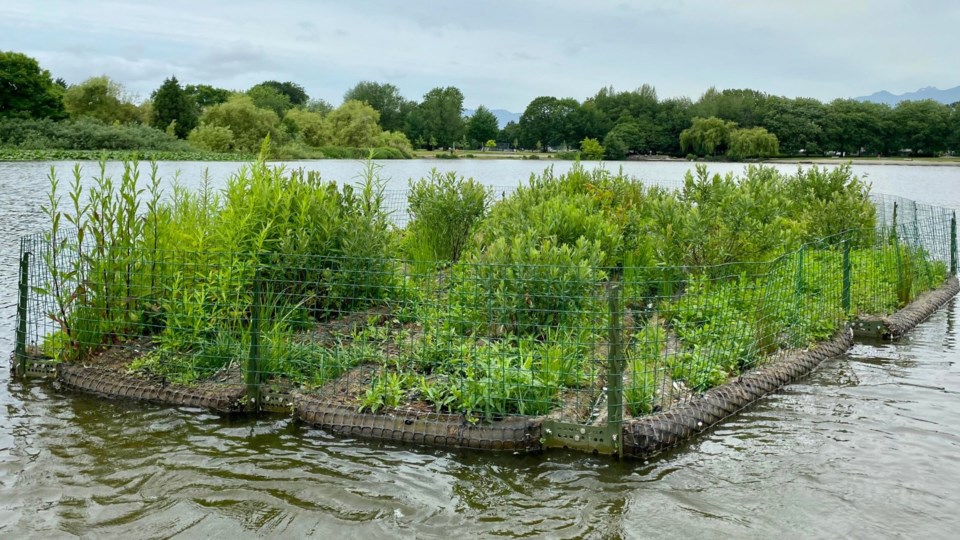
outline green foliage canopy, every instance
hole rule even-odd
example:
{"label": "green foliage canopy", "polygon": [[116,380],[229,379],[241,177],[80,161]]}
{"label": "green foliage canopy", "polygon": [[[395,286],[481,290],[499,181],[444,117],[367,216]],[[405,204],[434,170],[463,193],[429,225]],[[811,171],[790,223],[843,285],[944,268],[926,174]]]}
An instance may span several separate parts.
{"label": "green foliage canopy", "polygon": [[249,89],[246,93],[257,107],[273,111],[281,119],[286,111],[293,106],[289,97],[275,87],[265,83],[261,83]]}
{"label": "green foliage canopy", "polygon": [[465,132],[465,123],[462,116],[463,110],[463,94],[457,87],[438,87],[431,90],[424,95],[423,100],[417,108],[411,112],[408,122],[408,136],[425,141],[435,141],[431,146],[451,147],[461,139]]}
{"label": "green foliage canopy", "polygon": [[301,107],[306,105],[309,101],[309,96],[301,85],[290,81],[280,82],[273,80],[268,80],[256,86],[268,87],[273,88],[287,97],[291,106],[296,107]]}
{"label": "green foliage canopy", "polygon": [[473,146],[478,146],[482,145],[487,141],[496,137],[499,132],[498,122],[496,116],[488,109],[481,104],[467,122],[466,136]]}
{"label": "green foliage canopy", "polygon": [[581,156],[587,160],[599,160],[604,157],[605,151],[600,142],[592,138],[584,138],[581,144]]}
{"label": "green foliage canopy", "polygon": [[376,139],[380,135],[379,114],[375,109],[366,103],[354,100],[345,102],[327,116],[326,120],[334,144],[341,146],[354,147],[373,147]]}
{"label": "green foliage canopy", "polygon": [[91,77],[80,84],[68,86],[63,98],[65,109],[72,119],[77,119],[83,117],[93,117],[105,123],[118,122],[122,124],[140,120],[140,111],[126,92],[121,84],[112,80],[106,76]]}
{"label": "green foliage canopy", "polygon": [[163,84],[152,94],[152,116],[150,124],[159,129],[164,129],[173,124],[176,137],[185,138],[198,122],[197,106],[191,97],[180,85],[175,76],[165,80]]}
{"label": "green foliage canopy", "polygon": [[267,135],[271,135],[271,140],[276,141],[280,138],[279,128],[279,119],[276,113],[271,110],[256,107],[250,97],[245,95],[234,95],[227,102],[207,108],[201,117],[201,127],[205,124],[231,129],[234,140],[234,149],[242,151],[254,153],[258,151],[262,141]]}
{"label": "green foliage canopy", "polygon": [[54,83],[48,70],[41,69],[37,60],[20,53],[0,51],[0,118],[47,118],[60,119],[66,116],[62,101],[62,88]]}
{"label": "green foliage canopy", "polygon": [[369,81],[361,81],[344,94],[344,101],[360,101],[369,105],[379,113],[380,125],[383,130],[390,131],[400,131],[404,129],[406,117],[412,104],[401,95],[397,87],[388,83],[380,83]]}
{"label": "green foliage canopy", "polygon": [[680,140],[682,150],[700,155],[721,155],[725,153],[730,141],[730,134],[736,127],[735,123],[722,120],[716,117],[704,118],[697,117],[693,119],[692,126],[681,133]]}

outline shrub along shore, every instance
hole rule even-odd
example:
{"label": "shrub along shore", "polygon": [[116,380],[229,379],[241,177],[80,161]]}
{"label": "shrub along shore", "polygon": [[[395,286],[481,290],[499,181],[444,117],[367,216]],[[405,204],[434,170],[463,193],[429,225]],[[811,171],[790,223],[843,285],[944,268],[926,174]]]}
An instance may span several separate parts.
{"label": "shrub along shore", "polygon": [[404,220],[388,204],[375,164],[368,162],[363,179],[351,186],[323,180],[315,173],[268,166],[266,149],[258,160],[239,169],[222,191],[176,189],[164,198],[155,166],[145,189],[139,189],[140,164],[127,161],[121,178],[100,177],[89,193],[82,192],[79,168],[66,192],[55,170],[47,212],[52,226],[42,243],[45,279],[33,292],[48,299],[48,333],[34,352],[58,361],[101,364],[175,384],[235,383],[316,392],[369,413],[402,406],[463,414],[473,422],[511,415],[549,415],[580,423],[600,422],[597,404],[607,397],[606,374],[612,350],[624,361],[623,400],[628,414],[638,416],[665,409],[793,350],[830,338],[855,314],[889,314],[945,279],[948,267],[922,240],[927,233],[915,204],[912,216],[879,214],[866,185],[845,165],[831,169],[811,167],[790,175],[751,165],[739,176],[710,174],[703,165],[686,174],[681,189],[646,186],[621,174],[577,166],[560,176],[547,169],[501,200],[475,180],[437,172],[410,182]]}

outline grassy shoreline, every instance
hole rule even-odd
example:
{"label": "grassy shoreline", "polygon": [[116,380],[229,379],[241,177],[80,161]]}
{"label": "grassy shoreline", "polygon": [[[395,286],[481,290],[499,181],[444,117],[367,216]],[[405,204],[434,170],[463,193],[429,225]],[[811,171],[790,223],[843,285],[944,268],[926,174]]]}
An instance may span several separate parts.
{"label": "grassy shoreline", "polygon": [[[201,151],[112,150],[28,150],[12,148],[0,148],[0,162],[65,161],[96,161],[103,159],[110,161],[118,161],[134,159],[164,161],[207,161],[246,162],[255,160],[255,155],[238,153],[217,153]],[[892,157],[794,157],[769,158],[761,161],[708,160],[696,160],[697,163],[745,163],[833,165],[845,163],[899,166],[960,166],[960,157],[922,158]],[[491,160],[549,160],[571,161],[554,153],[522,151],[512,152],[488,151],[457,151],[452,153],[441,151],[413,150],[411,159],[435,160],[464,159]],[[624,160],[602,160],[606,162],[688,162],[685,158],[657,155],[653,156],[637,156]],[[280,157],[268,161],[308,161],[344,158],[332,157]]]}
{"label": "grassy shoreline", "polygon": [[66,161],[97,161],[104,159],[111,161],[117,161],[137,159],[141,160],[172,161],[234,161],[238,162],[251,161],[256,157],[251,154],[229,153],[216,153],[200,151],[166,151],[144,150],[40,150],[0,149],[0,162]]}

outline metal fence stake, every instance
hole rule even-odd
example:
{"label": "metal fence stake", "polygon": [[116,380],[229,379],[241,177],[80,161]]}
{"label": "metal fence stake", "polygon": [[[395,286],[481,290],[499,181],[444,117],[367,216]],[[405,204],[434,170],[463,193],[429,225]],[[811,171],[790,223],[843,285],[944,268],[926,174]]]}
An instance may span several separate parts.
{"label": "metal fence stake", "polygon": [[849,316],[851,313],[851,275],[852,271],[850,253],[850,239],[844,241],[843,252],[843,266],[842,289],[841,293],[842,301],[842,306],[845,316]]}
{"label": "metal fence stake", "polygon": [[15,353],[15,357],[19,367],[18,374],[21,378],[25,378],[27,369],[26,343],[27,327],[27,315],[29,267],[30,252],[25,250],[25,242],[21,239],[21,254],[19,272],[19,291],[17,309],[17,323]]}
{"label": "metal fence stake", "polygon": [[951,216],[950,257],[950,269],[951,275],[955,276],[957,275],[958,265],[957,259],[958,255],[957,236],[957,225],[956,212],[954,211]]}
{"label": "metal fence stake", "polygon": [[262,299],[262,277],[259,268],[254,277],[254,289],[251,307],[250,340],[250,347],[246,373],[247,394],[250,401],[250,408],[258,411],[260,404],[261,384],[262,380],[261,373],[261,346],[260,342]]}
{"label": "metal fence stake", "polygon": [[611,282],[609,288],[609,305],[610,313],[607,386],[608,392],[607,396],[608,400],[607,432],[608,440],[612,445],[614,454],[618,457],[622,457],[623,393],[623,374],[624,368],[623,345],[623,335],[620,298],[621,286],[620,282]]}

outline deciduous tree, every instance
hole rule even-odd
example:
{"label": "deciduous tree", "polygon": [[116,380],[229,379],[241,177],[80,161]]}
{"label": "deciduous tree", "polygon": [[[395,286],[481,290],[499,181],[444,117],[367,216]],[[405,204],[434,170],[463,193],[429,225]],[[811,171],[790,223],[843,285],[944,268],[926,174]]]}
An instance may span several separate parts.
{"label": "deciduous tree", "polygon": [[404,130],[406,117],[410,110],[409,103],[401,94],[397,87],[388,83],[380,83],[369,81],[361,81],[344,94],[344,101],[356,100],[367,103],[380,114],[380,125],[383,130],[394,131]]}
{"label": "deciduous tree", "polygon": [[279,130],[279,119],[274,111],[257,107],[249,96],[238,94],[232,96],[227,102],[207,108],[201,117],[201,124],[229,128],[233,136],[233,144],[235,149],[249,152],[258,152],[262,141],[269,134],[273,142],[282,139]]}
{"label": "deciduous tree", "polygon": [[286,111],[293,107],[289,97],[273,86],[262,83],[249,89],[246,93],[252,100],[253,104],[259,108],[271,110],[277,114],[278,118],[282,118]]}
{"label": "deciduous tree", "polygon": [[49,72],[41,68],[36,60],[21,53],[0,51],[0,118],[47,118],[60,119],[66,116],[62,100],[63,88],[53,81]]}
{"label": "deciduous tree", "polygon": [[309,96],[301,85],[290,81],[280,82],[273,80],[262,82],[259,86],[264,86],[273,88],[288,98],[292,107],[301,107],[306,105],[309,100]]}
{"label": "deciduous tree", "polygon": [[317,112],[313,112],[300,108],[288,110],[283,121],[284,125],[289,127],[288,131],[295,135],[300,137],[305,144],[316,147],[323,146],[330,144],[331,138],[330,129],[322,115]]}
{"label": "deciduous tree", "polygon": [[775,156],[779,154],[779,144],[776,136],[770,133],[765,129],[761,127],[756,127],[745,129],[735,129],[731,131],[729,147],[727,155],[735,159],[756,158],[754,157],[765,158]]}
{"label": "deciduous tree", "polygon": [[494,139],[499,132],[498,120],[494,114],[481,104],[467,122],[466,136],[474,146],[483,146],[487,140]]}
{"label": "deciduous tree", "polygon": [[603,158],[605,152],[603,147],[598,140],[591,138],[584,138],[580,147],[582,158],[588,160],[598,160]]}
{"label": "deciduous tree", "polygon": [[138,108],[132,101],[132,97],[127,94],[121,84],[110,79],[106,76],[91,77],[80,84],[69,86],[64,95],[64,106],[71,118],[90,117],[95,118],[105,123],[111,123],[115,122],[126,123],[138,121],[140,117]]}
{"label": "deciduous tree", "polygon": [[443,147],[451,147],[464,136],[465,124],[462,116],[463,110],[463,94],[457,87],[438,87],[431,90],[424,95],[423,100],[417,108],[418,115],[416,119],[420,131],[419,135],[425,140],[434,140],[436,145]]}
{"label": "deciduous tree", "polygon": [[368,147],[375,146],[376,139],[382,131],[379,125],[379,113],[366,103],[354,100],[345,102],[327,116],[326,120],[334,144],[339,146],[354,147]]}
{"label": "deciduous tree", "polygon": [[696,154],[702,156],[722,155],[726,152],[730,142],[730,132],[737,127],[735,123],[723,120],[715,117],[703,118],[693,118],[692,126],[681,133],[680,140],[682,151]]}

